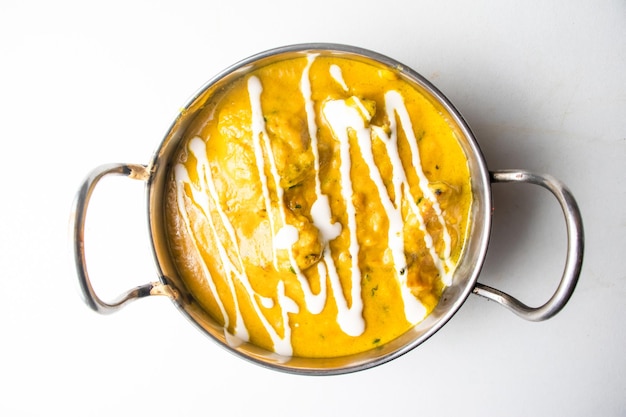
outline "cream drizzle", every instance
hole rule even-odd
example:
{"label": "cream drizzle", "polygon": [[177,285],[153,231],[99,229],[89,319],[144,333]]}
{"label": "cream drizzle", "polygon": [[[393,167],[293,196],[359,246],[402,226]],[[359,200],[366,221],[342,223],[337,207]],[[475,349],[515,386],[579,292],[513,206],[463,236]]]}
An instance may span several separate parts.
{"label": "cream drizzle", "polygon": [[[265,173],[265,165],[266,167],[265,154],[269,159],[269,165],[273,178],[278,178],[277,170],[266,129],[261,106],[261,100],[262,86],[259,79],[255,76],[251,76],[248,80],[248,89],[250,101],[252,118],[252,132],[253,146],[258,175],[261,182],[266,211],[270,225],[270,229],[272,236],[276,236],[277,232],[273,212],[274,212],[268,184],[268,179]],[[275,243],[272,243],[273,262],[276,269],[278,269],[276,247]],[[277,194],[281,192],[282,188],[277,184],[275,184]],[[277,201],[282,201],[279,197]]]}
{"label": "cream drizzle", "polygon": [[343,89],[346,93],[349,89],[343,78],[342,72],[340,67],[336,64],[332,64],[329,69],[331,75],[335,80]]}
{"label": "cream drizzle", "polygon": [[336,238],[340,234],[342,229],[341,224],[332,220],[332,215],[328,196],[322,193],[321,189],[320,174],[320,161],[318,145],[316,117],[312,96],[309,74],[310,68],[317,55],[311,53],[307,58],[307,65],[304,70],[301,78],[300,85],[301,93],[305,101],[305,110],[307,118],[307,125],[311,143],[311,148],[314,158],[315,182],[316,200],[312,205],[311,210],[311,214],[314,224],[320,232],[324,241],[328,242]]}
{"label": "cream drizzle", "polygon": [[[213,279],[207,265],[199,254],[201,253],[201,243],[196,239],[187,212],[185,205],[185,190],[184,185],[188,183],[194,201],[196,205],[203,213],[208,223],[211,234],[216,242],[217,249],[221,259],[231,297],[233,297],[235,304],[235,318],[233,326],[234,331],[232,335],[242,340],[248,340],[249,335],[242,318],[238,305],[238,301],[235,295],[234,283],[232,279],[233,275],[238,275],[239,272],[230,261],[223,243],[217,237],[216,229],[210,211],[210,204],[209,200],[210,192],[203,185],[207,183],[200,180],[200,186],[191,181],[187,170],[183,164],[176,165],[174,173],[177,186],[177,195],[178,209],[182,216],[188,232],[198,255],[198,263],[202,269],[222,315],[225,329],[229,327],[230,323],[230,319],[219,296]],[[201,165],[199,172],[204,170]]]}
{"label": "cream drizzle", "polygon": [[[423,171],[412,124],[402,97],[397,91],[388,91],[385,95],[385,105],[390,126],[389,133],[379,126],[370,125],[371,116],[362,101],[354,96],[344,100],[330,100],[322,104],[321,112],[339,143],[341,184],[341,195],[346,205],[347,225],[350,240],[348,251],[351,271],[350,294],[351,303],[348,305],[329,243],[342,233],[342,224],[334,221],[328,197],[321,188],[316,115],[312,94],[309,73],[317,55],[310,54],[301,76],[300,89],[303,98],[314,161],[316,198],[311,207],[310,216],[323,244],[322,259],[317,263],[320,291],[314,294],[306,277],[296,264],[292,247],[298,240],[298,230],[287,222],[284,194],[263,116],[261,97],[263,90],[260,80],[254,75],[250,76],[247,84],[252,115],[251,122],[254,156],[264,202],[273,239],[272,243],[273,265],[278,269],[278,251],[287,251],[291,265],[304,294],[304,305],[310,313],[317,314],[322,311],[327,300],[327,279],[333,293],[337,309],[337,322],[346,335],[357,336],[365,331],[359,260],[360,245],[357,239],[356,212],[352,199],[351,154],[349,131],[355,132],[359,151],[367,164],[371,180],[375,185],[388,220],[388,244],[403,298],[405,315],[409,322],[416,323],[424,318],[427,310],[411,292],[406,279],[407,264],[404,248],[402,205],[406,204],[417,220],[427,248],[444,284],[449,285],[453,269],[450,258],[451,242],[441,209]],[[179,163],[175,168],[179,210],[198,254],[207,249],[195,238],[185,204],[185,184],[189,185],[192,198],[205,217],[222,263],[231,296],[235,303],[234,331],[232,335],[226,331],[226,340],[233,344],[248,340],[249,336],[237,301],[234,280],[239,281],[250,295],[252,306],[272,340],[276,354],[288,356],[292,353],[289,313],[299,312],[299,306],[285,294],[284,281],[278,281],[275,298],[281,311],[284,331],[281,337],[267,320],[261,308],[272,308],[275,304],[273,298],[257,294],[251,286],[242,260],[236,233],[221,205],[213,180],[204,142],[198,137],[189,142],[189,151],[196,157],[200,176],[199,185],[192,182],[184,165]],[[435,212],[443,228],[443,263],[437,253],[418,206],[411,195],[408,180],[398,152],[396,115],[407,137],[413,168],[419,180],[419,187]],[[376,136],[383,142],[392,165],[393,175],[392,180],[394,199],[389,194],[373,156],[372,141]],[[230,320],[206,263],[200,258],[200,264],[224,320],[224,327],[229,328]],[[331,75],[344,91],[349,91],[338,65],[331,65],[329,69]],[[223,242],[218,236],[216,219],[227,233],[229,242]],[[236,249],[236,259],[232,260],[226,248],[227,244]],[[211,214],[211,208],[218,212],[215,220]]]}
{"label": "cream drizzle", "polygon": [[[325,102],[323,109],[323,113],[334,134],[341,144],[341,162],[342,196],[347,206],[348,224],[351,234],[350,254],[353,261],[352,272],[352,288],[359,286],[361,277],[358,262],[358,243],[356,239],[356,215],[352,201],[352,196],[354,192],[350,178],[350,158],[349,131],[353,131],[357,139],[358,148],[369,169],[369,174],[377,189],[389,222],[388,235],[388,244],[395,265],[396,275],[401,287],[406,319],[413,324],[423,319],[427,310],[411,293],[406,281],[406,258],[404,254],[404,246],[403,223],[401,211],[401,200],[397,197],[395,208],[387,192],[383,180],[374,160],[372,148],[371,129],[368,125],[371,117],[363,118],[362,104],[358,98],[353,97],[348,100],[336,100]],[[362,299],[359,293],[352,292],[352,300],[356,296]],[[399,168],[392,158],[394,172]],[[399,192],[395,196],[402,196]]]}
{"label": "cream drizzle", "polygon": [[[250,301],[255,312],[270,336],[276,353],[287,356],[292,355],[291,334],[291,329],[288,323],[288,313],[298,313],[298,305],[284,293],[284,283],[279,282],[276,296],[282,309],[282,317],[284,325],[283,336],[279,335],[264,315],[260,304],[267,305],[274,302],[267,301],[267,297],[259,295],[252,287],[244,267],[240,251],[236,250],[238,267],[231,261],[224,243],[219,237],[216,226],[210,212],[211,205],[217,209],[222,226],[226,229],[230,239],[232,247],[239,248],[233,226],[222,209],[212,176],[209,162],[207,157],[205,141],[197,137],[191,140],[188,147],[190,152],[198,161],[197,171],[201,174],[198,186],[193,183],[186,168],[183,164],[177,164],[175,168],[175,177],[177,186],[179,210],[183,217],[190,236],[194,236],[184,203],[185,184],[189,184],[193,199],[205,216],[219,255],[230,292],[235,304],[235,317],[234,331],[232,335],[225,334],[227,342],[236,344],[250,339],[242,317],[235,290],[234,277],[242,285],[250,296]],[[200,264],[224,318],[226,333],[229,321],[209,270],[205,262],[201,260]],[[198,254],[200,247],[198,241],[192,238]]]}
{"label": "cream drizzle", "polygon": [[423,171],[417,142],[411,120],[401,95],[396,91],[390,91],[385,94],[385,105],[390,126],[390,133],[388,137],[382,128],[375,129],[375,133],[383,140],[394,167],[394,183],[397,198],[399,189],[398,184],[402,184],[403,191],[410,196],[408,182],[398,152],[397,138],[398,128],[396,120],[397,115],[407,137],[412,159],[412,166],[419,180],[419,186],[425,198],[429,200],[442,226],[444,246],[443,258],[445,259],[446,269],[442,264],[441,260],[434,247],[432,238],[426,229],[424,221],[419,209],[412,198],[407,198],[412,212],[418,218],[420,229],[424,234],[424,239],[432,259],[439,272],[441,278],[445,285],[450,285],[453,266],[450,259],[451,245],[451,239],[439,204],[436,197],[430,188],[428,179]]}
{"label": "cream drizzle", "polygon": [[252,115],[252,130],[258,174],[261,180],[266,210],[270,218],[271,231],[274,238],[273,244],[274,265],[277,270],[277,248],[287,249],[291,266],[297,277],[305,296],[305,305],[312,314],[319,314],[323,309],[326,297],[325,285],[318,294],[313,294],[307,279],[302,272],[295,260],[291,246],[298,240],[298,230],[293,226],[286,223],[286,208],[284,204],[277,204],[282,225],[277,232],[275,224],[271,219],[274,205],[274,201],[271,197],[268,185],[268,179],[265,173],[266,157],[269,161],[270,170],[274,185],[276,196],[276,202],[284,202],[284,190],[280,185],[280,179],[270,141],[265,126],[261,103],[261,96],[263,89],[259,79],[255,76],[251,76],[248,80],[248,89]]}
{"label": "cream drizzle", "polygon": [[[306,66],[301,78],[300,88],[304,99],[311,145],[314,157],[316,199],[311,208],[311,214],[314,224],[320,232],[323,246],[322,260],[317,266],[320,283],[326,299],[326,280],[329,280],[335,299],[338,311],[337,320],[340,327],[347,335],[357,336],[362,334],[365,328],[365,323],[362,317],[362,300],[360,294],[360,271],[358,267],[358,246],[350,251],[353,256],[353,271],[357,277],[352,279],[352,304],[350,308],[344,296],[341,283],[330,248],[329,243],[341,234],[342,228],[340,222],[333,222],[328,196],[321,191],[320,172],[316,117],[314,106],[311,96],[311,89],[309,77],[309,70],[315,59],[315,55],[309,55]],[[358,245],[355,237],[350,240]]]}

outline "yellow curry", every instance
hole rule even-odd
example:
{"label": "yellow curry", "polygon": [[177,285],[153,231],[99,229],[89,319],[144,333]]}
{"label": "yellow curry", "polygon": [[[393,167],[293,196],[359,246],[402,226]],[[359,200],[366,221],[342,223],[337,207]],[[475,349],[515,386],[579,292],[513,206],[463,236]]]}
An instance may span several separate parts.
{"label": "yellow curry", "polygon": [[246,341],[284,356],[335,357],[373,349],[399,336],[426,317],[437,304],[445,285],[449,285],[463,248],[470,213],[471,187],[466,157],[459,144],[456,130],[432,99],[387,67],[350,58],[312,54],[272,63],[244,75],[210,99],[187,133],[172,165],[165,208],[169,243],[180,277],[196,300],[223,328],[230,343]]}

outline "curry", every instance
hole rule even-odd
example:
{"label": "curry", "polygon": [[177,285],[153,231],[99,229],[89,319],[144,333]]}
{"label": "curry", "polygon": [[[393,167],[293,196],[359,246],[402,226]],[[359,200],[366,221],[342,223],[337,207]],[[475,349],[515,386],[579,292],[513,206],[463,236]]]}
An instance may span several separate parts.
{"label": "curry", "polygon": [[249,342],[283,356],[334,357],[366,351],[391,341],[424,319],[436,306],[445,287],[451,284],[457,262],[462,255],[471,209],[471,182],[465,153],[459,144],[457,130],[431,97],[390,68],[372,62],[323,54],[309,54],[266,65],[243,75],[211,97],[187,131],[170,169],[165,211],[170,250],[181,278],[198,303],[222,326],[229,343]]}

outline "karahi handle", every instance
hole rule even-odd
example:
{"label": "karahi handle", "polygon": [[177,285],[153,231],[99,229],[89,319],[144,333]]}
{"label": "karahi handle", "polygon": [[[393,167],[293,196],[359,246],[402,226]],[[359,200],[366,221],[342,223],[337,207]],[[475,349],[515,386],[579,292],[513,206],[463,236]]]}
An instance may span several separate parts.
{"label": "karahi handle", "polygon": [[120,295],[116,300],[109,302],[103,300],[95,293],[88,274],[85,256],[84,239],[84,229],[89,201],[96,186],[101,179],[109,175],[121,175],[133,179],[147,181],[150,177],[150,173],[146,165],[114,163],[102,165],[96,168],[87,176],[79,190],[74,201],[70,222],[71,232],[73,239],[73,255],[82,296],[86,304],[95,311],[102,314],[108,314],[116,311],[131,301],[151,295],[166,295],[174,298],[175,293],[171,287],[160,282],[151,282],[131,289]]}
{"label": "karahi handle", "polygon": [[566,304],[573,293],[581,272],[584,249],[584,236],[582,220],[579,208],[572,194],[563,183],[549,175],[537,174],[522,170],[504,170],[490,172],[491,183],[528,183],[542,186],[551,192],[557,200],[561,207],[565,218],[568,240],[566,260],[563,274],[557,289],[549,300],[540,307],[530,307],[506,293],[483,284],[477,283],[473,291],[476,294],[499,303],[519,316],[530,321],[541,321],[549,319],[558,313]]}

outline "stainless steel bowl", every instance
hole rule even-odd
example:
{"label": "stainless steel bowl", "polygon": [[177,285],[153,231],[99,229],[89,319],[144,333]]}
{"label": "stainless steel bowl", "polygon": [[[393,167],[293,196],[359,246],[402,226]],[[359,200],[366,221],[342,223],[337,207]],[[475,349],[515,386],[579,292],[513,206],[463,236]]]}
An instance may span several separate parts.
{"label": "stainless steel bowl", "polygon": [[[497,302],[527,320],[538,321],[548,319],[560,311],[573,293],[582,265],[584,237],[581,216],[574,198],[562,183],[548,175],[540,175],[521,170],[489,171],[473,134],[461,115],[439,90],[415,71],[392,59],[374,52],[350,46],[331,44],[302,44],[273,49],[250,57],[223,71],[204,85],[182,110],[170,128],[149,164],[111,164],[98,167],[87,176],[75,200],[72,216],[73,247],[78,278],[85,301],[93,310],[102,313],[113,312],[132,300],[155,295],[165,295],[200,329],[228,350],[248,360],[273,369],[300,374],[325,375],[348,373],[377,366],[400,356],[415,348],[439,330],[458,311],[471,292]],[[187,128],[215,92],[254,69],[276,61],[309,53],[330,54],[384,65],[396,72],[426,94],[458,129],[460,143],[467,156],[472,183],[473,201],[469,234],[465,249],[453,277],[452,284],[446,288],[437,307],[426,319],[398,338],[384,345],[363,353],[328,359],[283,357],[246,343],[239,346],[231,346],[225,338],[224,329],[199,306],[179,278],[167,245],[164,217],[164,195],[169,167]],[[480,284],[477,280],[486,255],[490,236],[492,207],[491,184],[498,182],[523,182],[543,186],[555,196],[563,211],[567,228],[568,242],[565,268],[559,285],[553,296],[543,305],[533,308],[496,289]],[[147,208],[153,251],[159,273],[158,280],[130,290],[114,302],[105,302],[93,290],[87,271],[84,248],[84,224],[90,197],[100,179],[109,175],[123,175],[146,183]]]}

